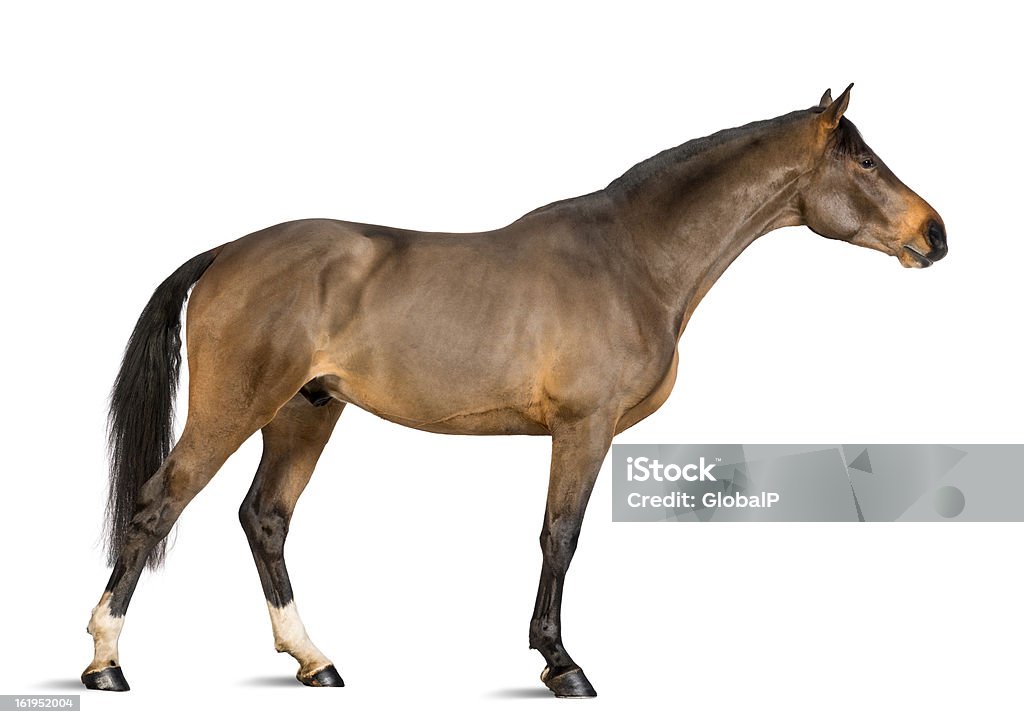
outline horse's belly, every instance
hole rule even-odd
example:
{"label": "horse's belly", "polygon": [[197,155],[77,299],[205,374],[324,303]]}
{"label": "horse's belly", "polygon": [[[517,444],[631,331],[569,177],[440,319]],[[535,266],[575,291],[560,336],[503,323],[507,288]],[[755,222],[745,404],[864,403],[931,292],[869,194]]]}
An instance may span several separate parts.
{"label": "horse's belly", "polygon": [[493,409],[474,412],[462,413],[439,420],[425,422],[415,421],[378,412],[379,417],[413,428],[444,434],[479,435],[545,435],[550,433],[546,427],[517,411],[510,409]]}
{"label": "horse's belly", "polygon": [[548,434],[538,410],[523,394],[508,390],[484,397],[471,395],[457,384],[457,379],[431,381],[396,377],[381,379],[355,379],[343,372],[339,374],[327,374],[318,379],[328,393],[339,400],[353,404],[384,419],[412,428],[447,434],[492,435],[526,434],[531,435]]}

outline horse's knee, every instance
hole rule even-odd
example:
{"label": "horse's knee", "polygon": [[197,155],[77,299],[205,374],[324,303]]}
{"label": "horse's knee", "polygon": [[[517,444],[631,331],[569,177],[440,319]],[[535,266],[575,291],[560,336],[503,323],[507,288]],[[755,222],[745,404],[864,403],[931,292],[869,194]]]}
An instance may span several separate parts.
{"label": "horse's knee", "polygon": [[130,523],[125,541],[150,539],[159,540],[168,535],[177,517],[177,512],[172,512],[169,505],[164,504],[159,506],[146,506],[137,510]]}
{"label": "horse's knee", "polygon": [[182,509],[183,505],[172,499],[166,490],[166,486],[162,482],[145,489],[136,504],[135,511],[129,524],[126,535],[126,543],[130,541],[144,541],[148,539],[159,540],[168,535]]}
{"label": "horse's knee", "polygon": [[197,475],[170,460],[140,488],[133,515],[129,524],[126,536],[127,540],[161,539],[168,535],[181,512],[197,491],[205,485],[205,479],[200,483]]}
{"label": "horse's knee", "polygon": [[239,521],[253,549],[262,557],[268,557],[282,554],[289,524],[288,517],[284,511],[275,506],[266,511],[259,511],[254,501],[247,498],[239,508]]}
{"label": "horse's knee", "polygon": [[558,567],[567,566],[575,551],[579,539],[580,525],[577,520],[569,520],[564,518],[545,525],[542,530],[539,541],[545,562]]}

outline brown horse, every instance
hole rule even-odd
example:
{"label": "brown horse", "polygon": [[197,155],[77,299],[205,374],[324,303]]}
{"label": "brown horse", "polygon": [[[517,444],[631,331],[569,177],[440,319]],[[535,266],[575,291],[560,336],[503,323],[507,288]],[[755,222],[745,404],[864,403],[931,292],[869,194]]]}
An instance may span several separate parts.
{"label": "brown horse", "polygon": [[[343,686],[335,666],[308,638],[297,612],[282,553],[291,515],[346,402],[408,427],[453,434],[536,434],[552,436],[550,483],[541,537],[543,567],[528,639],[548,663],[540,678],[559,697],[590,697],[596,692],[562,645],[560,619],[563,584],[595,480],[614,435],[648,416],[666,401],[676,377],[678,340],[697,304],[733,260],[755,239],[782,226],[805,225],[823,236],[883,251],[909,267],[927,267],[947,253],[944,226],[936,211],[895,177],[845,117],[850,87],[834,101],[827,90],[818,105],[683,144],[636,165],[601,191],[540,207],[501,229],[479,233],[429,233],[333,220],[305,220],[281,224],[198,255],[160,284],[135,326],[111,397],[111,480],[108,516],[110,579],[89,623],[96,654],[81,678],[90,689],[127,690],[116,648],[125,613],[143,568],[162,561],[165,538],[181,512],[243,441],[262,429],[264,454],[240,513],[268,603],[276,645],[299,661],[298,680],[312,686]],[[182,435],[172,449],[171,420],[179,361],[180,307],[194,284],[188,310],[189,411]]]}

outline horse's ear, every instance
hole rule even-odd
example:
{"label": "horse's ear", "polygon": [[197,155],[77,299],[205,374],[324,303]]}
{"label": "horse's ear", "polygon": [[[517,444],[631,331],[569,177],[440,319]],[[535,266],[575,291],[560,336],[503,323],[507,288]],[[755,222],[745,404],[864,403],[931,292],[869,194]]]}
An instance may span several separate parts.
{"label": "horse's ear", "polygon": [[831,90],[830,88],[825,91],[817,105],[824,108],[830,105],[833,101],[831,94]]}
{"label": "horse's ear", "polygon": [[[830,103],[821,114],[822,123],[829,129],[833,129],[837,127],[849,104],[850,92],[853,86],[852,82],[836,100]],[[829,96],[831,92],[826,92],[825,97]]]}

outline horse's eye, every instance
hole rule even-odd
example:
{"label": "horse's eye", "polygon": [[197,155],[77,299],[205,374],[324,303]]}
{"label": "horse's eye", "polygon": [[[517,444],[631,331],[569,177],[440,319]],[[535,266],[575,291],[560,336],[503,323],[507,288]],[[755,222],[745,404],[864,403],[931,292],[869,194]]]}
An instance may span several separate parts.
{"label": "horse's eye", "polygon": [[865,169],[873,169],[876,165],[874,159],[868,157],[861,160],[860,165]]}

